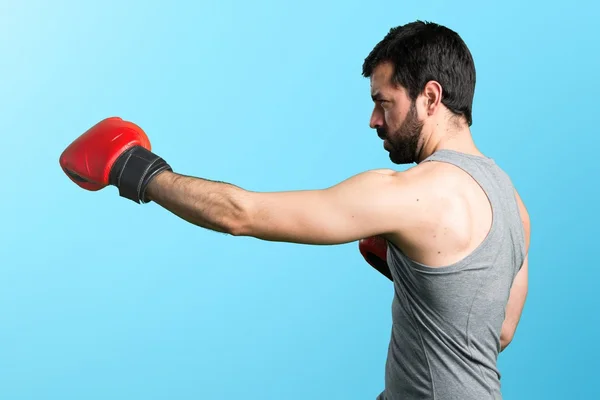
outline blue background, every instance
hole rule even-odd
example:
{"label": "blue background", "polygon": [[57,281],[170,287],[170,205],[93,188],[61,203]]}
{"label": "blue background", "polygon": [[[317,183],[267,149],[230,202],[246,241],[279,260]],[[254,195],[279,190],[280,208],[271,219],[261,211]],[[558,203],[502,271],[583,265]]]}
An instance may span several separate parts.
{"label": "blue background", "polygon": [[600,221],[597,215],[597,96],[600,91],[597,19],[598,9],[591,0],[562,2],[390,1],[202,1],[198,2],[118,1],[3,1],[0,7],[0,105],[2,168],[0,275],[0,398],[8,400],[233,399],[373,399],[381,391],[390,326],[391,284],[364,263],[355,243],[332,247],[303,246],[229,237],[189,225],[155,205],[140,206],[118,197],[114,187],[95,193],[80,190],[64,176],[58,165],[59,154],[74,138],[101,119],[115,115],[137,122],[152,138],[153,148],[181,173],[226,181],[254,190],[283,190],[327,187],[365,169],[393,167],[374,132],[367,128],[371,107],[368,81],[360,76],[362,60],[391,27],[420,18],[442,23],[459,32],[473,51],[478,73],[473,131],[477,144],[511,175],[533,218],[529,298],[514,343],[499,357],[505,399],[600,399],[600,368],[597,231]]}

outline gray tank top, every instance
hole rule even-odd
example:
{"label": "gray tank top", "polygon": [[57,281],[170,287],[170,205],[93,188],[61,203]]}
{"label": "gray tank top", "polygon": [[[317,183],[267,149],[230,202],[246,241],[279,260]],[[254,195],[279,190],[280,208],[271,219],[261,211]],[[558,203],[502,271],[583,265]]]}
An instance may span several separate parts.
{"label": "gray tank top", "polygon": [[450,163],[469,173],[482,188],[489,198],[493,214],[492,226],[485,240],[469,256],[454,264],[439,268],[430,267],[411,260],[392,244],[388,243],[387,259],[394,282],[394,296],[392,306],[392,329],[385,371],[385,388],[376,400],[473,400],[502,399],[497,359],[500,348],[500,332],[513,279],[523,263],[525,255],[525,236],[511,179],[491,159],[447,150],[439,150],[425,160]]}

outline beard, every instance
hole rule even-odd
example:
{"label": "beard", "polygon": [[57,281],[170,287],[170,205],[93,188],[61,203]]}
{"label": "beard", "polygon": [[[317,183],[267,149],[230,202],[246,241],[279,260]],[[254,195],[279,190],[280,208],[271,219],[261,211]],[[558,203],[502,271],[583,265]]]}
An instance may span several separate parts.
{"label": "beard", "polygon": [[412,102],[410,109],[402,125],[396,130],[392,132],[388,132],[382,128],[377,130],[379,136],[386,139],[388,143],[388,149],[391,162],[398,164],[408,164],[416,162],[418,154],[421,134],[423,127],[423,123],[418,118],[415,103]]}

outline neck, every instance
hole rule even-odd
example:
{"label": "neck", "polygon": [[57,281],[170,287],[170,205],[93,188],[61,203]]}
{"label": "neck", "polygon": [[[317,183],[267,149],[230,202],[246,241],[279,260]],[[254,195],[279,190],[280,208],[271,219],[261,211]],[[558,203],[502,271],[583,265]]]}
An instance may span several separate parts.
{"label": "neck", "polygon": [[418,164],[437,151],[444,149],[452,150],[464,153],[482,156],[483,155],[477,148],[473,140],[470,129],[467,125],[461,122],[459,126],[452,122],[443,124],[442,123],[434,122],[431,129],[424,128],[422,132],[421,145],[419,148],[416,160]]}

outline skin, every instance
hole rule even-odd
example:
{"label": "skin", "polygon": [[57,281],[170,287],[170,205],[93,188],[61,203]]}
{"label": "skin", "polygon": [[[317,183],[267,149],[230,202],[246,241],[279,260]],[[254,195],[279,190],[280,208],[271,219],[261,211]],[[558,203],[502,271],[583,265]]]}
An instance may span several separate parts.
{"label": "skin", "polygon": [[[405,89],[392,83],[393,67],[385,62],[377,67],[371,77],[371,93],[374,103],[369,125],[380,137],[391,161],[397,164],[417,163],[402,173],[389,169],[371,170],[353,176],[331,187],[322,189],[278,192],[254,192],[229,184],[168,172],[161,173],[148,185],[147,194],[150,199],[188,222],[204,228],[237,236],[251,236],[262,240],[319,245],[342,244],[373,236],[381,236],[393,243],[415,261],[434,267],[440,267],[459,261],[475,249],[484,239],[490,228],[492,220],[491,208],[486,196],[477,183],[465,172],[449,164],[437,162],[419,163],[437,150],[448,149],[483,157],[473,141],[469,127],[462,118],[452,115],[441,102],[443,88],[435,81],[428,82],[419,96],[412,102]],[[501,350],[505,349],[513,338],[525,303],[528,285],[528,258],[514,280],[501,333]],[[529,250],[530,226],[528,213],[519,195],[515,192],[526,234],[526,245]]]}

